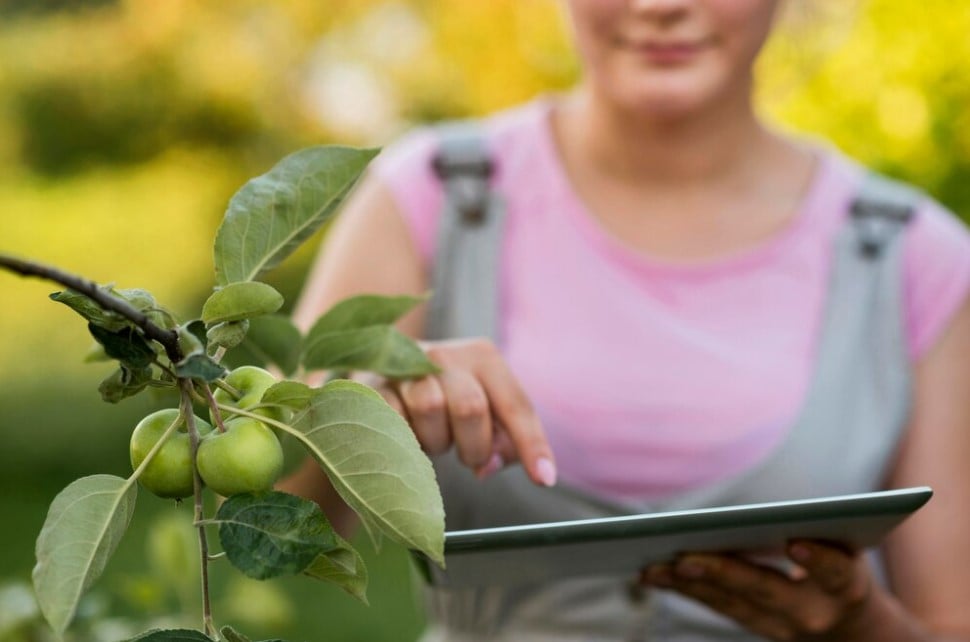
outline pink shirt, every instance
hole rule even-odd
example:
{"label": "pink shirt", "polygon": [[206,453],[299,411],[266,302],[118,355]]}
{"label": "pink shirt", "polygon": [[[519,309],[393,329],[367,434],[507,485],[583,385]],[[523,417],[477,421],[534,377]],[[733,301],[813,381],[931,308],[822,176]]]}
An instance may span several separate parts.
{"label": "pink shirt", "polygon": [[[502,283],[502,347],[509,363],[537,407],[554,450],[561,480],[588,491],[620,499],[656,499],[726,478],[760,462],[780,443],[799,412],[812,373],[832,253],[832,239],[844,221],[864,169],[833,150],[822,150],[818,171],[796,218],[779,235],[756,247],[724,258],[688,263],[663,262],[635,251],[604,229],[575,195],[558,158],[549,125],[547,101],[536,101],[486,120],[486,132],[497,166],[495,186],[507,200]],[[915,362],[930,348],[970,290],[970,233],[953,215],[928,200],[906,230],[904,292],[908,350]],[[436,144],[432,132],[420,130],[381,154],[372,168],[393,193],[422,256],[432,262],[442,194],[429,162]]]}

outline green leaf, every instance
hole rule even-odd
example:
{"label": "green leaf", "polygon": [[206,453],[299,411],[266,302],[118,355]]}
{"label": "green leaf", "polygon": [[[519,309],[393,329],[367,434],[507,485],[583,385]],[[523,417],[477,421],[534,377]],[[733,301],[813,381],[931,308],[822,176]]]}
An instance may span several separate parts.
{"label": "green leaf", "polygon": [[[230,627],[229,626],[225,626],[219,631],[226,642],[252,642],[251,639],[239,633]],[[273,639],[271,640],[265,640],[261,642],[285,642],[280,639]]]}
{"label": "green leaf", "polygon": [[229,561],[247,576],[261,580],[285,574],[295,574],[304,570],[319,554],[336,546],[333,530],[315,502],[276,491],[259,494],[245,493],[229,497],[218,510],[215,521],[219,526],[219,536]]}
{"label": "green leaf", "polygon": [[121,478],[108,475],[96,475],[77,479],[54,498],[36,544],[37,562],[33,570],[33,583],[41,610],[50,625],[59,635],[63,635],[74,616],[81,596],[100,576],[128,526],[135,506],[136,486]]}
{"label": "green leaf", "polygon": [[211,638],[196,630],[187,629],[165,630],[155,629],[146,632],[134,638],[131,638],[125,642],[213,642]]}
{"label": "green leaf", "polygon": [[283,295],[270,285],[255,281],[231,283],[215,291],[204,304],[202,312],[202,320],[208,325],[213,325],[218,323],[239,321],[276,312],[284,303]]}
{"label": "green leaf", "polygon": [[[132,322],[118,313],[101,308],[100,305],[86,295],[72,290],[67,290],[50,294],[51,299],[69,306],[91,323],[110,332],[117,332],[125,328],[134,327]],[[110,286],[100,286],[99,289],[127,302],[137,310],[143,313],[153,322],[160,327],[171,330],[173,324],[170,315],[158,306],[153,296],[148,292],[142,289],[115,289]]]}
{"label": "green leaf", "polygon": [[318,229],[333,213],[349,192],[368,163],[379,151],[374,149],[357,149],[335,146],[319,146],[305,149],[285,157],[267,173],[249,181],[231,199],[223,221],[217,232],[214,249],[216,281],[219,285],[252,280],[277,265]]}
{"label": "green leaf", "polygon": [[431,464],[405,421],[372,389],[352,381],[334,380],[314,392],[306,407],[294,413],[292,425],[300,433],[308,449],[321,466],[342,498],[359,516],[373,538],[382,533],[407,547],[419,550],[443,565],[444,508]]}
{"label": "green leaf", "polygon": [[415,342],[390,325],[379,325],[359,329],[334,332],[316,332],[312,329],[306,339],[303,357],[304,366],[308,369],[366,370],[392,378],[418,377],[439,372],[439,368],[431,361]]}
{"label": "green leaf", "polygon": [[229,626],[225,626],[219,631],[226,642],[252,642],[251,639],[237,632]]}
{"label": "green leaf", "polygon": [[245,338],[250,326],[250,320],[243,320],[238,322],[220,323],[213,326],[207,331],[208,348],[210,352],[214,353],[214,349],[220,347],[227,349],[231,349],[239,345]]}
{"label": "green leaf", "polygon": [[224,376],[227,372],[227,369],[202,352],[199,352],[186,356],[182,361],[175,365],[175,374],[180,377],[197,379],[202,381],[211,382]]}
{"label": "green leaf", "polygon": [[273,384],[263,394],[260,401],[261,404],[277,404],[295,410],[306,409],[314,394],[314,389],[305,384],[295,381],[286,380]]}
{"label": "green leaf", "polygon": [[[260,401],[260,406],[274,406],[281,409],[283,414],[290,417],[291,411],[304,409],[308,406],[314,390],[300,382],[284,380],[275,384],[265,391]],[[306,447],[302,440],[288,432],[276,430],[284,456],[284,465],[283,476],[287,476],[295,471],[301,466],[307,455]]]}
{"label": "green leaf", "polygon": [[[72,290],[66,290],[52,293],[49,297],[53,300],[64,304],[71,308],[91,323],[110,332],[116,332],[131,326],[131,322],[117,314],[103,309],[92,299],[85,295]],[[109,292],[111,288],[101,288]]]}
{"label": "green leaf", "polygon": [[330,551],[320,554],[304,572],[306,576],[335,584],[346,592],[364,603],[368,604],[366,592],[368,577],[366,567],[362,558],[356,550],[345,540],[337,535],[338,547]]}
{"label": "green leaf", "polygon": [[175,324],[171,315],[159,306],[151,293],[143,289],[138,288],[124,289],[119,289],[109,288],[110,293],[126,301],[135,308],[143,313],[154,323],[160,327],[166,329],[173,329]]}
{"label": "green leaf", "polygon": [[183,355],[189,355],[195,353],[204,353],[206,349],[204,342],[199,340],[197,336],[184,327],[180,327],[177,331],[179,348]]}
{"label": "green leaf", "polygon": [[276,365],[286,376],[292,375],[298,367],[302,345],[302,335],[289,318],[283,315],[269,315],[251,319],[249,330],[241,344],[227,356],[227,360],[236,367],[243,365],[253,365],[264,367],[270,364]]}
{"label": "green leaf", "polygon": [[304,343],[303,362],[308,369],[367,370],[394,378],[417,377],[439,371],[414,341],[402,334],[391,325],[425,299],[426,297],[362,295],[340,301],[319,318],[308,333]]}
{"label": "green leaf", "polygon": [[[201,345],[203,349],[207,346],[208,340],[206,325],[201,319],[195,319],[178,327],[180,338],[183,333],[187,333],[199,342],[195,345]],[[194,351],[194,349],[190,350],[183,349],[183,353],[187,354]]]}
{"label": "green leaf", "polygon": [[117,403],[140,392],[150,384],[153,378],[153,370],[149,367],[134,369],[121,365],[118,369],[103,379],[99,386],[99,391],[103,400],[109,403]]}
{"label": "green leaf", "polygon": [[90,322],[88,328],[93,337],[103,346],[108,356],[118,360],[123,364],[134,369],[144,368],[152,363],[157,355],[150,343],[136,330],[131,327],[125,327],[116,332],[112,332]]}
{"label": "green leaf", "polygon": [[309,335],[362,328],[378,325],[389,325],[394,323],[419,304],[427,300],[427,297],[402,296],[386,296],[365,294],[344,299],[333,306],[316,321]]}
{"label": "green leaf", "polygon": [[105,351],[103,346],[95,341],[90,347],[82,360],[85,363],[107,362],[112,360]]}

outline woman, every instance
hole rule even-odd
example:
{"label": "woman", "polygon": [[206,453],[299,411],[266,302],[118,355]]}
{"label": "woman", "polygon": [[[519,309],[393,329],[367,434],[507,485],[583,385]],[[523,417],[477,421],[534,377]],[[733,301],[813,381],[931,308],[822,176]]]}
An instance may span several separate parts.
{"label": "woman", "polygon": [[[937,497],[888,540],[880,563],[819,542],[792,542],[790,573],[729,556],[693,555],[643,571],[647,600],[630,599],[613,579],[437,595],[440,639],[461,640],[970,640],[970,520],[958,517],[970,501],[970,358],[970,236],[951,214],[923,198],[910,221],[886,235],[885,247],[846,256],[863,298],[847,285],[839,247],[856,231],[849,212],[866,179],[859,167],[833,150],[787,138],[767,128],[752,110],[752,65],[774,23],[778,0],[567,0],[585,80],[568,96],[538,101],[484,121],[482,130],[496,168],[491,187],[505,199],[497,343],[478,339],[428,342],[426,349],[443,374],[405,383],[371,382],[408,418],[423,448],[437,459],[449,517],[465,525],[731,503],[918,485],[934,486]],[[380,157],[334,228],[307,286],[296,317],[306,323],[339,298],[362,292],[423,293],[430,288],[442,202],[442,184],[431,168],[438,134],[420,131]],[[345,517],[316,466],[306,468],[287,485],[317,498],[340,525]],[[404,320],[405,329],[419,337],[426,321],[421,311]],[[449,461],[472,472],[462,476]]]}

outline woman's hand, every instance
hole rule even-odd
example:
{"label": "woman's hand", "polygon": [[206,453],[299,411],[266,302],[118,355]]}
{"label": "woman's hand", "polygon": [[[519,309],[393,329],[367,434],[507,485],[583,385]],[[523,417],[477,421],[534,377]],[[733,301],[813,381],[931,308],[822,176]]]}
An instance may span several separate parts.
{"label": "woman's hand", "polygon": [[644,570],[642,580],[648,585],[672,589],[697,600],[728,617],[755,633],[779,641],[857,640],[869,627],[875,589],[866,560],[859,554],[848,553],[834,546],[812,541],[796,541],[789,546],[788,554],[797,566],[788,573],[728,555],[686,554],[674,564],[657,564]]}
{"label": "woman's hand", "polygon": [[413,380],[395,381],[364,374],[355,378],[377,390],[410,424],[422,448],[430,455],[442,454],[454,446],[461,461],[483,479],[508,463],[520,460],[533,482],[551,487],[557,478],[554,460],[539,419],[525,393],[496,347],[485,338],[422,343],[427,355],[442,371],[438,374]]}

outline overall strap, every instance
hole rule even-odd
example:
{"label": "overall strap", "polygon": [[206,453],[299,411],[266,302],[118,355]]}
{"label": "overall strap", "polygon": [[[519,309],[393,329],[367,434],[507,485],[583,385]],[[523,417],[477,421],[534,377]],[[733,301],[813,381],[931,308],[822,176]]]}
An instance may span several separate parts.
{"label": "overall strap", "polygon": [[501,240],[505,209],[502,199],[491,189],[490,181],[495,169],[483,134],[475,123],[462,122],[439,127],[439,149],[433,160],[433,168],[443,185],[444,203],[439,224],[435,260],[431,277],[433,290],[425,333],[428,338],[435,339],[458,337],[485,337],[499,341],[499,288]]}
{"label": "overall strap", "polygon": [[851,207],[851,219],[856,229],[859,251],[869,259],[877,258],[891,239],[911,219],[918,204],[923,199],[923,195],[913,188],[877,173],[871,171],[865,178]]}

